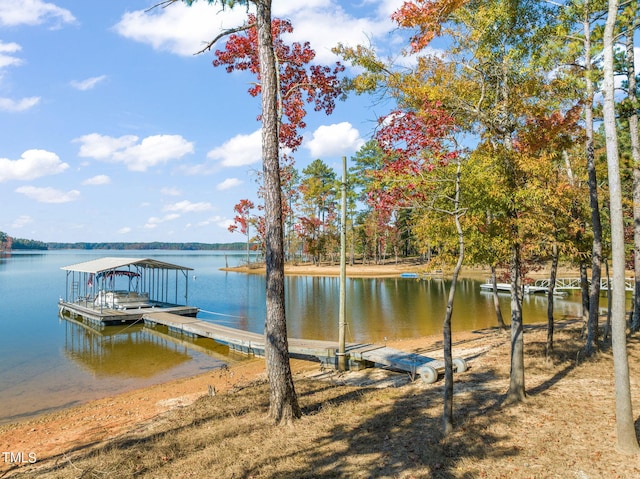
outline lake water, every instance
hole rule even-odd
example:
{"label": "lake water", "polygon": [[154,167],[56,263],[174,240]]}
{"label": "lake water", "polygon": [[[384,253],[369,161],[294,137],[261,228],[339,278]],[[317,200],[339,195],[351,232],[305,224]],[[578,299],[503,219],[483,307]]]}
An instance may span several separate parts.
{"label": "lake water", "polygon": [[[148,257],[193,268],[189,283],[189,304],[201,308],[200,318],[230,326],[262,333],[265,313],[264,276],[224,272],[219,268],[240,265],[245,259],[244,253],[151,251],[49,251],[32,253],[16,253],[0,259],[0,423],[93,399],[218,368],[227,361],[239,359],[237,355],[230,357],[228,349],[208,339],[194,341],[174,338],[140,326],[112,326],[98,333],[72,321],[59,318],[57,302],[65,293],[65,273],[61,267],[105,256]],[[402,278],[370,279],[355,278],[347,280],[347,341],[374,342],[389,339],[417,337],[440,333],[446,302],[448,283],[439,279],[423,281]],[[286,277],[288,333],[290,337],[337,340],[339,279],[331,277],[296,277]],[[466,279],[459,283],[454,311],[453,331],[471,330],[495,326],[495,317],[491,296],[481,292],[478,281]],[[546,321],[546,299],[538,295],[524,298],[524,322]],[[580,315],[579,295],[556,300],[556,318]],[[501,296],[504,318],[509,316],[509,296]]]}

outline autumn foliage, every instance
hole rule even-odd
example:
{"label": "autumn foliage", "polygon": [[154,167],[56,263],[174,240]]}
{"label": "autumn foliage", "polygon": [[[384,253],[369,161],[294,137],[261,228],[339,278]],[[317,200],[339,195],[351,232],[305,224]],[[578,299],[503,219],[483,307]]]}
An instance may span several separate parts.
{"label": "autumn foliage", "polygon": [[401,8],[392,14],[392,18],[400,27],[407,28],[416,28],[419,30],[411,37],[410,46],[410,50],[415,53],[426,47],[436,36],[440,35],[443,25],[451,13],[464,4],[469,0],[413,0],[404,2]]}
{"label": "autumn foliage", "polygon": [[[344,66],[337,62],[332,66],[312,64],[316,54],[308,42],[287,44],[282,37],[293,32],[293,27],[289,20],[272,19],[272,28],[276,58],[279,75],[280,143],[285,147],[295,151],[300,145],[303,139],[298,131],[307,127],[304,119],[306,115],[305,105],[312,104],[315,111],[323,111],[327,114],[331,114],[335,107],[336,99],[343,95],[339,76],[344,70]],[[261,88],[257,44],[257,31],[255,27],[255,16],[251,14],[248,17],[247,29],[240,34],[230,35],[223,50],[215,50],[214,67],[224,66],[229,73],[236,71],[249,71],[255,75],[259,80],[248,89],[249,93],[255,97],[261,93]]]}

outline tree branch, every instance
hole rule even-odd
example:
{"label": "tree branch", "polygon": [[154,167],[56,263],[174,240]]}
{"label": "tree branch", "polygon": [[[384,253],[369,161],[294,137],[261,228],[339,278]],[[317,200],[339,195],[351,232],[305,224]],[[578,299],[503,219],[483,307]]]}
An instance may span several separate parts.
{"label": "tree branch", "polygon": [[[219,34],[212,40],[202,49],[193,55],[198,55],[210,50],[211,50],[215,43],[222,38],[229,35],[243,31],[249,30],[251,28],[255,27],[255,23],[249,24],[234,28],[227,29]],[[165,0],[167,1],[174,2],[179,0]]]}
{"label": "tree branch", "polygon": [[164,0],[152,6],[145,10],[145,12],[148,12],[156,8],[165,8],[168,6],[182,0]]}

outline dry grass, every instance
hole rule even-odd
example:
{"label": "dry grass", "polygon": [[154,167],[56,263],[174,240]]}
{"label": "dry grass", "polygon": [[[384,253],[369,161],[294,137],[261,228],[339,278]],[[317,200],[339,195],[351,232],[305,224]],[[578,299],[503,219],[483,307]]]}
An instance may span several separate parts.
{"label": "dry grass", "polygon": [[[446,438],[441,435],[442,384],[407,383],[397,387],[377,387],[390,379],[368,374],[367,382],[356,383],[357,373],[340,376],[332,374],[298,377],[295,383],[305,415],[292,426],[274,428],[267,420],[268,387],[261,381],[213,397],[203,396],[192,405],[172,410],[158,419],[112,440],[96,449],[87,448],[11,472],[7,477],[81,478],[202,478],[209,477],[232,478],[420,478],[640,478],[640,459],[615,452],[615,426],[611,356],[606,352],[588,361],[576,361],[582,343],[575,328],[558,331],[553,364],[544,358],[545,330],[533,329],[526,333],[528,399],[524,404],[511,407],[501,406],[508,383],[509,351],[506,334],[498,332],[484,339],[498,346],[473,352],[470,371],[456,376],[456,431]],[[632,338],[629,344],[635,412],[640,408],[637,379],[640,370],[638,338]]]}

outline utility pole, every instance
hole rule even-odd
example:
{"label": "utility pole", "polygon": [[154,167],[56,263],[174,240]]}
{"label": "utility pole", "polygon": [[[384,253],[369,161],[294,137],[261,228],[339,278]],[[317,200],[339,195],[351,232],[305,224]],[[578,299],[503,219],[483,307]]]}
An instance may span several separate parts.
{"label": "utility pole", "polygon": [[341,188],[341,219],[340,242],[340,281],[339,304],[339,330],[338,351],[337,355],[339,371],[346,371],[347,367],[345,352],[346,307],[346,184],[347,180],[346,173],[346,157],[342,156],[343,170]]}

